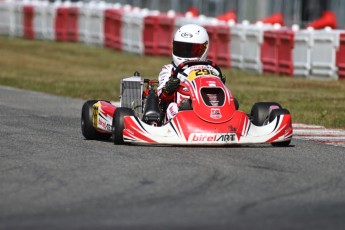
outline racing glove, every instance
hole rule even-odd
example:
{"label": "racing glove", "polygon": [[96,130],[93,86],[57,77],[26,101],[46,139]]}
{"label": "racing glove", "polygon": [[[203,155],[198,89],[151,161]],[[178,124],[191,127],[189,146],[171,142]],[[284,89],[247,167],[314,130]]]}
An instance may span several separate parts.
{"label": "racing glove", "polygon": [[180,83],[180,79],[176,78],[170,77],[169,80],[168,80],[163,88],[163,92],[164,92],[169,95],[170,94],[174,93],[177,89],[178,88]]}

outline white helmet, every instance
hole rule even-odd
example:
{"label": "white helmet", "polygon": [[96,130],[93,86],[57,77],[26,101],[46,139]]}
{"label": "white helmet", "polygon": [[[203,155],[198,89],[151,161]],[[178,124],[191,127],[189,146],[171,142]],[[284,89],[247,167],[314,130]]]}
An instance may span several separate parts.
{"label": "white helmet", "polygon": [[175,34],[173,42],[173,50],[172,55],[174,64],[177,66],[181,63],[185,61],[194,60],[198,60],[202,61],[206,60],[209,48],[209,37],[207,31],[201,26],[193,24],[187,24],[178,29]]}

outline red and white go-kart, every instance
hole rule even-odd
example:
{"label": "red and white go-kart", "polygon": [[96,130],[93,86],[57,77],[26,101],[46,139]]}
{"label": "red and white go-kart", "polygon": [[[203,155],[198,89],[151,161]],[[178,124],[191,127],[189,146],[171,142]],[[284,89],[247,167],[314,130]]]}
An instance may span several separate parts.
{"label": "red and white go-kart", "polygon": [[[222,73],[218,66],[208,61],[184,62],[173,71],[172,76],[177,77],[179,73],[185,76],[181,83],[177,94],[185,98],[179,105],[179,111],[175,117],[167,121],[164,111],[156,93],[157,80],[142,79],[137,73],[132,77],[122,79],[120,91],[120,106],[117,107],[108,101],[100,100],[92,100],[85,102],[82,109],[81,122],[82,133],[86,139],[95,139],[102,140],[112,138],[115,144],[134,143],[144,144],[191,145],[236,145],[266,143],[270,143],[274,146],[286,146],[290,144],[293,132],[291,117],[289,111],[281,107],[277,102],[259,102],[254,104],[249,115],[238,109],[238,102],[219,77]],[[218,76],[214,75],[213,68],[218,72]]]}

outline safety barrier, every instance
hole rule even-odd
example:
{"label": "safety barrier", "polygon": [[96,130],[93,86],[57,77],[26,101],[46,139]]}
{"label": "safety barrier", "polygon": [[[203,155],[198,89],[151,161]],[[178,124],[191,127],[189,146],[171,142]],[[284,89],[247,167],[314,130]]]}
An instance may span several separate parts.
{"label": "safety barrier", "polygon": [[280,41],[278,51],[278,73],[281,74],[292,75],[293,73],[294,66],[293,65],[293,56],[294,42],[294,38],[295,32],[291,30],[281,30],[277,32],[279,33]]}
{"label": "safety barrier", "polygon": [[105,46],[113,49],[122,50],[122,19],[124,11],[124,10],[119,8],[110,8],[105,10],[104,27],[104,44]]}
{"label": "safety barrier", "polygon": [[231,28],[230,50],[231,48],[231,66],[236,68],[253,71],[261,73],[262,72],[261,51],[261,46],[263,42],[263,36],[264,32],[273,28],[272,25],[258,23],[253,25],[246,23],[238,24]]}
{"label": "safety barrier", "polygon": [[143,33],[144,47],[144,54],[151,55],[158,55],[158,45],[159,35],[157,31],[158,29],[158,15],[151,15],[144,18],[144,29]]}
{"label": "safety barrier", "polygon": [[278,59],[279,59],[278,55],[279,43],[278,32],[273,30],[269,30],[264,32],[264,38],[263,43],[261,49],[261,58],[263,67],[263,72],[270,73],[277,73],[278,71]]}
{"label": "safety barrier", "polygon": [[284,28],[286,29],[273,30],[269,30],[264,32],[264,38],[263,43],[261,49],[261,58],[263,67],[263,72],[270,73],[277,73],[287,75],[292,75],[293,71],[293,67],[292,52],[294,45],[294,31]]}
{"label": "safety barrier", "polygon": [[172,54],[172,42],[174,33],[175,23],[175,17],[181,17],[178,15],[171,14],[167,13],[169,14],[162,14],[158,15],[158,31],[157,29],[158,40],[157,44],[158,50],[158,55],[162,55],[169,56]]}
{"label": "safety barrier", "polygon": [[78,19],[79,11],[78,7],[74,6],[68,8],[67,17],[66,29],[66,33],[67,41],[77,42],[78,40]]}
{"label": "safety barrier", "polygon": [[54,25],[47,25],[47,20],[48,6],[49,6],[47,2],[42,2],[42,4],[39,4],[35,5],[34,13],[33,26],[34,27],[33,29],[35,32],[35,39],[41,39],[39,40],[47,39],[47,31],[49,27]]}
{"label": "safety barrier", "polygon": [[263,41],[263,35],[266,30],[268,30],[272,29],[272,26],[267,24],[262,24],[257,25],[253,25],[246,28],[245,33],[245,38],[243,46],[243,68],[246,70],[254,71],[262,74],[261,50],[261,48]]}
{"label": "safety barrier", "polygon": [[34,15],[34,6],[32,5],[24,5],[23,9],[24,15],[24,23],[23,21],[24,26],[24,30],[23,32],[24,38],[29,39],[34,39],[35,36],[33,23]]}
{"label": "safety barrier", "polygon": [[46,23],[45,23],[47,27],[46,30],[46,34],[45,36],[47,40],[55,40],[55,23],[57,8],[61,6],[62,3],[60,2],[54,2],[53,4],[49,4],[47,8],[45,9],[47,10],[46,15]]}
{"label": "safety barrier", "polygon": [[14,15],[12,15],[13,19],[13,22],[10,27],[10,35],[13,36],[19,37],[23,37],[24,26],[23,23],[24,18],[23,11],[23,3],[21,2],[15,2],[14,5]]}
{"label": "safety barrier", "polygon": [[326,30],[322,31],[316,30],[318,31],[314,31],[313,40],[313,44],[311,48],[311,71],[308,77],[317,78],[327,79],[331,79],[338,80],[336,61],[336,54],[339,47],[340,41],[340,32],[335,30]]}
{"label": "safety barrier", "polygon": [[336,61],[338,69],[338,75],[340,79],[345,79],[345,32],[343,32],[340,36],[340,41],[339,48],[337,54],[337,61]]}
{"label": "safety barrier", "polygon": [[298,31],[295,33],[294,42],[293,58],[293,62],[294,68],[293,74],[299,76],[307,76],[310,74],[311,66],[311,48],[313,44],[312,39],[312,31],[303,30],[302,31]]}
{"label": "safety barrier", "polygon": [[81,5],[78,9],[78,13],[79,13],[77,21],[78,21],[78,40],[85,43],[94,45],[103,46],[104,42],[104,13],[107,6],[104,2],[99,2],[97,3],[92,1],[88,3]]}
{"label": "safety barrier", "polygon": [[231,67],[241,69],[243,69],[243,49],[245,37],[244,29],[244,25],[238,24],[231,28],[230,37],[231,35],[230,41],[231,55],[230,53],[231,61]]}
{"label": "safety barrier", "polygon": [[78,27],[78,38],[79,42],[86,43],[88,42],[89,33],[88,29],[89,29],[90,13],[91,9],[92,8],[87,5],[83,5],[79,8]]}
{"label": "safety barrier", "polygon": [[208,55],[208,58],[216,63],[221,66],[229,67],[231,62],[230,61],[230,26],[226,24],[220,24],[218,25],[206,25],[205,27],[209,35],[210,41],[210,47]]}
{"label": "safety barrier", "polygon": [[55,39],[58,41],[67,41],[67,37],[68,13],[69,9],[68,7],[60,6],[62,7],[58,7],[57,10],[55,21]]}
{"label": "safety barrier", "polygon": [[128,52],[133,53],[143,54],[144,52],[143,31],[144,33],[144,17],[148,15],[150,13],[146,10],[133,9],[133,10],[124,13],[123,18],[122,30],[122,34],[123,50]]}
{"label": "safety barrier", "polygon": [[171,55],[172,51],[172,41],[175,28],[175,19],[176,15],[173,13],[161,13],[159,14],[149,15],[144,18],[144,29],[143,33],[144,49],[144,53],[150,55]]}
{"label": "safety barrier", "polygon": [[331,30],[304,30],[296,32],[295,37],[295,47],[293,52],[294,62],[294,75],[301,75],[310,78],[337,80],[338,78],[336,59],[337,51],[339,49],[340,41],[340,36],[343,31]]}
{"label": "safety barrier", "polygon": [[0,4],[0,35],[9,35],[10,33],[10,28],[12,24],[13,26],[13,17],[14,5],[10,3],[5,1]]}
{"label": "safety barrier", "polygon": [[345,79],[345,30],[335,30],[327,29],[315,31],[310,29],[295,31],[288,29],[276,29],[275,25],[241,23],[233,25],[234,21],[220,21],[214,17],[177,15],[172,13],[165,13],[101,2],[78,3],[62,2],[14,1],[0,1],[0,34],[22,37],[29,39],[42,39],[80,42],[102,46],[137,54],[162,55],[170,56],[172,52],[172,39],[175,31],[183,25],[191,23],[203,26],[207,29],[210,39],[209,58],[221,66],[226,66],[259,72],[265,72],[289,75],[300,75],[311,78],[335,80],[339,78]]}
{"label": "safety barrier", "polygon": [[89,44],[97,45],[102,46],[104,45],[104,28],[103,24],[104,20],[104,13],[106,6],[107,5],[103,2],[95,3],[94,2],[90,2],[89,6],[88,4],[89,10],[89,18],[87,18],[87,24],[86,43]]}

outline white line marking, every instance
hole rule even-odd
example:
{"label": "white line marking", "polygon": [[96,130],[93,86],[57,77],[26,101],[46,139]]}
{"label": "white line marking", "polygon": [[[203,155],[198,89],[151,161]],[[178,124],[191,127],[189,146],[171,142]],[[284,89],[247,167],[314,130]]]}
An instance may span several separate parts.
{"label": "white line marking", "polygon": [[304,124],[294,123],[293,126],[294,130],[293,131],[293,138],[305,140],[315,141],[316,142],[326,144],[337,146],[345,147],[345,130],[337,129],[326,129],[325,127],[316,125],[308,125]]}

